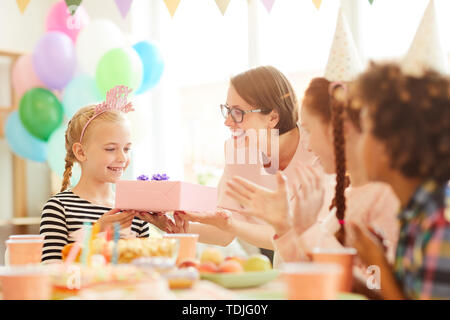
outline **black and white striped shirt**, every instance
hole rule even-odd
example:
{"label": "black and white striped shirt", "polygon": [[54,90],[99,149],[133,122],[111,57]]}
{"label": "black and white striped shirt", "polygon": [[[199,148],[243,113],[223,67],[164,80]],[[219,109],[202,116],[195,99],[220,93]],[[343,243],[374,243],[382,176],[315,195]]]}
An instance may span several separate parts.
{"label": "black and white striped shirt", "polygon": [[[99,206],[81,198],[69,190],[59,193],[50,198],[44,206],[42,213],[40,227],[40,234],[45,236],[42,256],[41,261],[46,263],[53,262],[58,262],[62,260],[62,249],[67,243],[72,243],[76,240],[72,237],[73,232],[81,228],[84,222],[95,222],[106,212],[112,209],[107,207]],[[136,237],[149,237],[149,223],[141,220],[135,217],[132,222],[131,231]]]}

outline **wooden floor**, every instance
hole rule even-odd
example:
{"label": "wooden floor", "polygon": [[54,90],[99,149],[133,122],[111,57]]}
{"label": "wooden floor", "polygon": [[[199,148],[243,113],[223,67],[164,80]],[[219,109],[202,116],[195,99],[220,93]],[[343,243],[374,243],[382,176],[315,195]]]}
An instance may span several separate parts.
{"label": "wooden floor", "polygon": [[6,249],[6,245],[5,242],[8,238],[10,235],[31,234],[39,234],[39,224],[25,225],[21,225],[7,224],[5,225],[0,225],[0,265],[4,265],[4,254]]}

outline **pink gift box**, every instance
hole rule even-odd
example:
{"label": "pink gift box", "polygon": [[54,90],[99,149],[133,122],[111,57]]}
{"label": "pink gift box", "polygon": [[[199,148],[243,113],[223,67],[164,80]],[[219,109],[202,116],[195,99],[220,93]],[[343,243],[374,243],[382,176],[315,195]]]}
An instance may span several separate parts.
{"label": "pink gift box", "polygon": [[116,182],[115,208],[145,211],[189,211],[200,212],[215,211],[217,204],[217,189],[215,188],[185,182],[175,181],[130,181],[125,180]]}

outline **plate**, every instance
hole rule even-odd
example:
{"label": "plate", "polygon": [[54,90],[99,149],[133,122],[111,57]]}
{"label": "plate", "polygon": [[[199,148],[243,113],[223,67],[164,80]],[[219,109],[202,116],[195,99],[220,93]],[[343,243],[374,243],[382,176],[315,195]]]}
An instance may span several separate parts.
{"label": "plate", "polygon": [[259,286],[268,282],[274,279],[279,275],[279,270],[273,270],[254,272],[227,273],[201,273],[201,278],[205,280],[209,280],[226,288],[232,289],[239,288],[246,288]]}

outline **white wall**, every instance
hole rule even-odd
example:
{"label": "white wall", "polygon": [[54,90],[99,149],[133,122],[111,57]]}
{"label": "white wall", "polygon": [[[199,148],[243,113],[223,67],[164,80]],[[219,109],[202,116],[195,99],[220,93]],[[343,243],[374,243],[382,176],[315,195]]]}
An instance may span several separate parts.
{"label": "white wall", "polygon": [[[51,6],[58,1],[54,0],[31,0],[23,16],[20,12],[15,1],[11,0],[0,0],[0,49],[26,53],[31,53],[40,37],[45,33],[45,22],[47,14]],[[29,216],[39,216],[43,205],[50,195],[50,172],[47,164],[27,161],[27,207]],[[13,214],[12,193],[12,159],[10,150],[4,138],[0,138],[0,201],[1,205],[0,220],[11,218]],[[122,18],[113,0],[89,0],[82,3],[92,20],[102,18],[111,20],[125,33],[130,33],[131,27],[131,11],[126,20]],[[9,83],[6,60],[0,58],[0,106],[9,104],[10,99],[8,95]]]}

